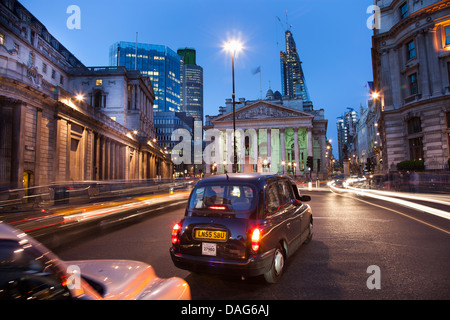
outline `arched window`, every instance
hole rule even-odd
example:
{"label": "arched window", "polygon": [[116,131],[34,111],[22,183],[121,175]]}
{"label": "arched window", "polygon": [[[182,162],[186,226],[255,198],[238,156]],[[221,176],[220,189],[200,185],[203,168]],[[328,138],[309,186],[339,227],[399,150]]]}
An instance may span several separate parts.
{"label": "arched window", "polygon": [[92,106],[96,108],[100,108],[104,107],[103,102],[103,94],[101,90],[95,90],[93,93],[92,102]]}

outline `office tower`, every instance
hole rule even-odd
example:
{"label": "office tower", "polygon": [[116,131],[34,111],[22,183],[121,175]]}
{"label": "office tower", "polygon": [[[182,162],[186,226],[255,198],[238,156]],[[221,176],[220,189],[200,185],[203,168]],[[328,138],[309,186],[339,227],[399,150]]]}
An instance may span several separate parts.
{"label": "office tower", "polygon": [[196,50],[189,48],[177,50],[178,55],[182,57],[181,68],[181,110],[189,116],[194,118],[194,120],[203,122],[203,68],[197,65],[196,64]]}
{"label": "office tower", "polygon": [[291,31],[287,30],[285,33],[286,45],[286,52],[280,52],[282,86],[283,90],[283,95],[291,99],[301,98],[305,101],[310,101],[304,75],[301,64],[302,64],[299,57],[294,39]]}
{"label": "office tower", "polygon": [[132,42],[121,42],[114,43],[110,48],[109,57],[109,62],[110,66],[124,66],[129,70],[140,70],[142,75],[150,77],[153,87],[155,95],[155,99],[153,108],[155,112],[177,112],[181,111],[180,96],[180,88],[181,84],[180,75],[180,58],[176,52],[165,46]]}
{"label": "office tower", "polygon": [[344,116],[339,117],[337,123],[338,142],[339,160],[341,164],[345,158],[349,156],[348,151],[349,151],[354,138],[356,134],[358,122],[359,120],[358,113],[351,108],[347,108],[350,110],[344,114]]}

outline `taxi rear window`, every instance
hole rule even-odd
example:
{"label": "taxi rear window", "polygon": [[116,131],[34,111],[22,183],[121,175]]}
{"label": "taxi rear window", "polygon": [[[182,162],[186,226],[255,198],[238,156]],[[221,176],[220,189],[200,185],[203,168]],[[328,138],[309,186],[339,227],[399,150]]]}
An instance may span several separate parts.
{"label": "taxi rear window", "polygon": [[202,186],[197,186],[194,190],[191,197],[189,205],[189,210],[201,210],[214,211],[218,213],[223,212],[244,212],[252,209],[254,206],[256,195],[254,187],[247,185],[206,185]]}

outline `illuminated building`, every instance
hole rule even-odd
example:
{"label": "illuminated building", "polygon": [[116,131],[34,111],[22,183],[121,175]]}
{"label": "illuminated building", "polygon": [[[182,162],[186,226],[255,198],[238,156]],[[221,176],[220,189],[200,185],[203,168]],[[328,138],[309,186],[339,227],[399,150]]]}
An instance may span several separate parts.
{"label": "illuminated building", "polygon": [[154,109],[155,112],[181,112],[180,95],[181,82],[180,77],[180,56],[168,47],[161,45],[127,42],[120,41],[110,46],[109,61],[110,66],[124,66],[129,70],[139,70],[144,76],[148,76],[151,80],[155,94]]}
{"label": "illuminated building", "polygon": [[410,160],[423,161],[426,170],[439,170],[447,168],[450,155],[450,14],[450,2],[433,0],[414,1],[410,0],[378,0],[373,3],[380,8],[380,29],[374,29],[372,50],[374,85],[374,92],[379,95],[376,100],[376,111],[378,118],[378,129],[380,134],[383,172],[397,171],[397,163]]}
{"label": "illuminated building", "polygon": [[203,121],[203,67],[196,65],[196,50],[189,48],[177,50],[178,55],[182,57],[181,68],[181,108],[188,116],[192,117],[197,121]]}
{"label": "illuminated building", "polygon": [[[134,116],[126,112],[128,97],[127,87],[137,82],[142,89],[141,103],[136,105],[138,109],[151,104],[153,99],[151,86],[135,73],[130,73],[124,68],[87,68],[55,38],[51,35],[43,24],[17,1],[0,1],[0,187],[17,188],[26,194],[35,186],[48,186],[56,182],[73,182],[89,180],[137,180],[158,177],[171,178],[173,163],[160,149],[154,147],[140,129],[131,131],[126,125],[125,116],[130,121],[140,122]],[[122,89],[122,103],[115,101],[118,88]],[[112,112],[116,107],[127,113],[107,114],[103,111]]]}

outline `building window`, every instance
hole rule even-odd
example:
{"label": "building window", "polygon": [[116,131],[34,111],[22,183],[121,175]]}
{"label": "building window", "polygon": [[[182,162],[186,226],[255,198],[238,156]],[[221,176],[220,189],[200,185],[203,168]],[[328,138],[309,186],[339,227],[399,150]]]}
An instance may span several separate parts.
{"label": "building window", "polygon": [[447,69],[449,82],[450,85],[450,62],[448,62],[447,65]]}
{"label": "building window", "polygon": [[400,6],[400,11],[401,19],[403,19],[407,17],[408,15],[408,6],[406,1],[405,3]]}
{"label": "building window", "polygon": [[450,25],[445,27],[444,26],[445,40],[445,46],[449,46],[450,44]]}
{"label": "building window", "polygon": [[411,160],[423,160],[423,139],[422,137],[418,137],[418,138],[409,139],[410,159]]}
{"label": "building window", "polygon": [[446,113],[447,127],[448,128],[450,129],[450,111]]}
{"label": "building window", "polygon": [[107,107],[107,103],[106,98],[107,94],[105,94],[102,90],[96,89],[95,89],[92,94],[91,97],[91,106],[95,108],[105,108]]}
{"label": "building window", "polygon": [[35,61],[35,57],[33,53],[31,52],[30,51],[29,58],[29,64],[30,66],[34,66]]}
{"label": "building window", "polygon": [[55,79],[56,76],[56,72],[53,68],[52,71],[51,78],[54,79]]}
{"label": "building window", "polygon": [[47,65],[48,64],[44,63],[42,65],[42,71],[45,75],[47,72]]}
{"label": "building window", "polygon": [[408,134],[412,134],[419,133],[422,131],[420,117],[414,117],[410,119],[409,119],[407,123],[408,127]]}
{"label": "building window", "polygon": [[410,94],[411,96],[414,95],[418,94],[418,86],[417,73],[415,73],[409,76],[409,84]]}
{"label": "building window", "polygon": [[61,74],[60,79],[60,84],[63,85],[64,83],[64,78]]}
{"label": "building window", "polygon": [[96,86],[102,86],[102,83],[103,85],[102,79],[96,79]]}
{"label": "building window", "polygon": [[414,39],[407,44],[407,60],[410,60],[415,58],[416,57],[415,44]]}
{"label": "building window", "polygon": [[0,32],[0,45],[4,45],[5,43],[5,38],[4,34],[1,34]]}

